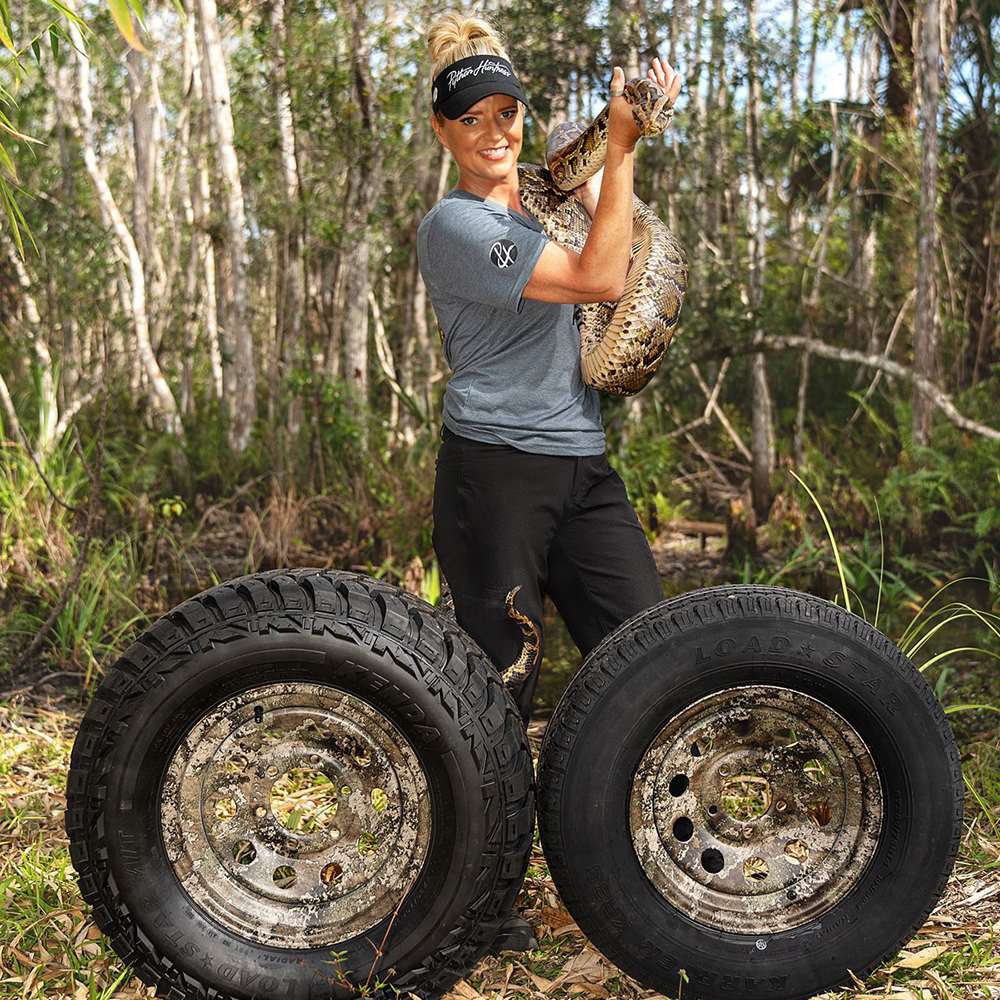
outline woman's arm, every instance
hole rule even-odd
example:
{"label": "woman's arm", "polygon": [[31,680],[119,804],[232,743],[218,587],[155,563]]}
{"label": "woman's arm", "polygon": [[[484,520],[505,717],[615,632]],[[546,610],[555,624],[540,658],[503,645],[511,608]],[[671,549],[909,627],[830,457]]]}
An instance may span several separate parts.
{"label": "woman's arm", "polygon": [[[600,192],[586,244],[579,255],[550,241],[542,251],[523,293],[525,298],[554,302],[573,302],[613,301],[621,297],[630,256],[632,216],[634,148],[640,134],[627,101],[621,96],[625,82],[623,70],[616,65],[612,79],[608,124],[608,146]],[[649,76],[675,98],[680,87],[680,77],[656,57],[649,70]]]}
{"label": "woman's arm", "polygon": [[592,220],[595,215],[599,197],[604,166],[600,170],[585,182],[571,192],[583,205]]}

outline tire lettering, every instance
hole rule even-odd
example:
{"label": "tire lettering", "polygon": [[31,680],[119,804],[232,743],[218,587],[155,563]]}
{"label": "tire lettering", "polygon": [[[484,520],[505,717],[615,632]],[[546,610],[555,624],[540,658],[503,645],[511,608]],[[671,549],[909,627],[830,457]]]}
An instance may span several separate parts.
{"label": "tire lettering", "polygon": [[788,636],[782,635],[776,635],[771,637],[768,652],[772,653],[786,651],[791,645],[791,640]]}
{"label": "tire lettering", "polygon": [[848,659],[847,654],[841,651],[835,651],[824,658],[822,662],[823,665],[829,667],[839,667],[841,663]]}
{"label": "tire lettering", "polygon": [[725,638],[717,642],[714,650],[716,654],[720,656],[725,655],[732,651],[735,647],[736,643],[733,638]]}
{"label": "tire lettering", "polygon": [[760,654],[762,650],[760,642],[757,636],[753,635],[747,644],[743,649],[742,652],[746,653],[751,652]]}
{"label": "tire lettering", "polygon": [[852,678],[856,678],[860,676],[864,676],[867,672],[867,667],[861,662],[853,658],[850,662],[849,672]]}
{"label": "tire lettering", "polygon": [[127,873],[134,878],[141,879],[143,875],[142,855],[138,845],[138,841],[135,836],[123,831],[119,831],[119,851],[123,865]]}

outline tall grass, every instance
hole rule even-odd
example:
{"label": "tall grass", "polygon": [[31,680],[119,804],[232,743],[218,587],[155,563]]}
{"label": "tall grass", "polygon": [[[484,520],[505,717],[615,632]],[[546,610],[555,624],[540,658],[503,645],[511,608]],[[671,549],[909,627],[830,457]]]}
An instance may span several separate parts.
{"label": "tall grass", "polygon": [[[36,633],[71,582],[81,543],[77,511],[88,503],[90,483],[85,466],[66,439],[40,459],[41,473],[23,447],[6,443],[0,463],[0,642],[1,670],[7,670]],[[46,664],[81,673],[85,686],[94,679],[101,659],[121,646],[127,633],[144,617],[133,599],[140,575],[134,545],[126,535],[110,533],[92,538],[80,577],[55,621],[39,654]]]}
{"label": "tall grass", "polygon": [[[915,662],[922,673],[960,655],[982,656],[987,660],[1000,660],[1000,653],[981,645],[956,645],[927,655],[935,638],[941,640],[939,633],[959,622],[977,627],[989,643],[1000,639],[1000,616],[994,610],[977,608],[965,601],[957,600],[939,601],[947,590],[963,582],[986,583],[994,608],[1000,597],[1000,585],[995,566],[984,560],[987,576],[962,576],[938,587],[927,600],[919,603],[909,601],[916,611],[895,640],[901,651]],[[791,476],[800,484],[819,513],[833,553],[845,608],[858,613],[867,621],[864,605],[855,591],[856,607],[852,607],[850,596],[848,557],[842,552],[823,506],[812,489],[791,469]],[[864,559],[856,555],[851,557],[858,568],[877,583],[876,609],[872,624],[876,628],[882,604],[885,578],[901,583],[901,577],[885,570],[884,538],[879,514],[880,543],[878,576]],[[948,714],[970,710],[1000,711],[994,704],[978,703],[949,704],[945,709]],[[936,688],[939,697],[943,692],[944,684],[938,684]],[[906,588],[913,597],[919,599],[919,595]],[[922,653],[927,657],[919,663]],[[940,674],[939,681],[948,675]]]}

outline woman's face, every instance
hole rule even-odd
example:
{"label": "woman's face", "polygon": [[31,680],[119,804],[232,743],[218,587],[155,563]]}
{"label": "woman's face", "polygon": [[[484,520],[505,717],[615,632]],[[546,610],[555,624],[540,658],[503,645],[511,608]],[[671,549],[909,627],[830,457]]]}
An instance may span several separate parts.
{"label": "woman's face", "polygon": [[[467,183],[474,178],[473,183],[490,187],[505,180],[515,170],[522,144],[524,109],[517,99],[505,94],[491,94],[480,100],[457,119],[439,118],[432,113],[431,123],[440,141],[451,153],[459,167],[460,179]],[[484,152],[498,147],[503,151],[487,156]]]}

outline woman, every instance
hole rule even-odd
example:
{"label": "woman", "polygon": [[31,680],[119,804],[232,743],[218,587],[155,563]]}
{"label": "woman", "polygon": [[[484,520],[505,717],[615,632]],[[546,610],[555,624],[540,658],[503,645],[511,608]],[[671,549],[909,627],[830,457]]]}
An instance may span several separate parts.
{"label": "woman", "polygon": [[[458,183],[427,214],[419,226],[417,244],[420,270],[445,338],[444,349],[453,374],[445,391],[442,436],[435,483],[433,545],[453,595],[457,620],[499,668],[522,678],[515,695],[527,725],[541,658],[543,595],[549,593],[583,656],[622,621],[659,601],[663,595],[652,554],[621,480],[608,464],[598,393],[581,382],[579,332],[573,320],[573,303],[615,300],[621,296],[630,253],[634,146],[640,135],[623,94],[624,72],[617,65],[612,76],[607,155],[602,180],[578,191],[593,220],[586,246],[579,255],[550,241],[520,203],[517,172],[526,100],[497,31],[483,19],[450,12],[436,19],[427,36],[433,75],[431,126],[458,166]],[[674,99],[680,89],[680,77],[656,57],[647,74]],[[512,591],[517,605],[508,615]]]}

